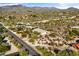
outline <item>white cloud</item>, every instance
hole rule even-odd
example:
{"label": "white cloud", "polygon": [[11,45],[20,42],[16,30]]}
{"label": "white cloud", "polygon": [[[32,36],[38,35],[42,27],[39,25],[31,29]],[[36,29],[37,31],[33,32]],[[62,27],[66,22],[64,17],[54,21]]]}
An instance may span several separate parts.
{"label": "white cloud", "polygon": [[57,5],[56,7],[61,9],[65,9],[71,7],[79,8],[79,3],[59,3],[58,7]]}
{"label": "white cloud", "polygon": [[0,6],[5,6],[8,5],[6,6],[13,5],[19,5],[16,3],[1,3]]}

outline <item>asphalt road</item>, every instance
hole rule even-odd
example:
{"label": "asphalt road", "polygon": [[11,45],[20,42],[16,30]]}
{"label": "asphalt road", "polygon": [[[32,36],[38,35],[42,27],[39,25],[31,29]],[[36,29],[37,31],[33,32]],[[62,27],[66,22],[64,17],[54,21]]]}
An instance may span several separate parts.
{"label": "asphalt road", "polygon": [[8,32],[9,35],[13,36],[16,41],[22,45],[25,49],[29,50],[29,53],[33,56],[40,56],[40,54],[30,46],[20,38],[18,37],[13,33],[9,30],[3,26]]}
{"label": "asphalt road", "polygon": [[14,37],[15,40],[17,40],[17,42],[21,44],[21,46],[22,44],[24,48],[28,50],[29,50],[30,54],[34,56],[40,56],[40,54],[38,53],[31,47],[25,42],[21,39],[15,35],[15,34],[8,30],[8,34]]}

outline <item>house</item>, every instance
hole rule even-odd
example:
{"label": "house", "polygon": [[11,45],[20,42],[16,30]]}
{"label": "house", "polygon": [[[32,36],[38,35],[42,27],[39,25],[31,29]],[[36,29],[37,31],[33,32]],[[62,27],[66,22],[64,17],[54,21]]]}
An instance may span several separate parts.
{"label": "house", "polygon": [[75,36],[73,41],[75,42],[73,43],[79,43],[79,37],[77,36]]}
{"label": "house", "polygon": [[79,26],[73,26],[70,28],[79,28]]}
{"label": "house", "polygon": [[78,44],[74,44],[73,47],[77,49],[79,49],[79,42]]}
{"label": "house", "polygon": [[17,28],[23,28],[27,25],[21,22],[18,22],[16,25]]}
{"label": "house", "polygon": [[4,40],[1,42],[6,43],[7,43],[7,40]]}
{"label": "house", "polygon": [[69,19],[73,19],[77,17],[76,16],[73,16],[69,17]]}
{"label": "house", "polygon": [[42,35],[50,34],[49,33],[49,32],[45,30],[38,28],[37,28],[33,30],[33,32],[37,32],[41,34]]}
{"label": "house", "polygon": [[33,29],[35,27],[30,26],[26,26],[26,28]]}
{"label": "house", "polygon": [[26,26],[31,26],[31,24],[29,23],[27,23]]}

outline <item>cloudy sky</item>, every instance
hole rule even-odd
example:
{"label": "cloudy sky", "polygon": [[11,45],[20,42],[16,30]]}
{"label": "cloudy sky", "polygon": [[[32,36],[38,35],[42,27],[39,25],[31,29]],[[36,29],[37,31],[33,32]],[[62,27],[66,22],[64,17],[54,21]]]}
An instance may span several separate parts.
{"label": "cloudy sky", "polygon": [[19,5],[16,3],[0,3],[0,7],[3,6],[14,5]]}
{"label": "cloudy sky", "polygon": [[71,7],[79,8],[79,3],[0,3],[0,7],[1,6],[14,5],[19,5],[19,4],[24,6],[33,7],[54,7],[58,8],[63,9]]}

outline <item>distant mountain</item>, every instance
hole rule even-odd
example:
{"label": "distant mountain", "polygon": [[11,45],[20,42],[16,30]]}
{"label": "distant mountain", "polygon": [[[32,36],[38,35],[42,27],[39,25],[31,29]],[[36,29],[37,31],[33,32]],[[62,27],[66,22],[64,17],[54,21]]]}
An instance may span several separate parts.
{"label": "distant mountain", "polygon": [[68,10],[78,10],[78,9],[73,7],[69,7]]}
{"label": "distant mountain", "polygon": [[[54,7],[29,7],[25,6],[18,4],[20,5],[12,5],[4,6],[0,7],[0,9],[14,9],[12,8],[17,9],[23,9],[21,8],[25,9],[29,9],[34,10],[32,9],[37,10],[45,10],[43,11],[50,10],[60,10],[58,8]],[[68,7],[70,8],[67,8],[67,10],[77,10],[77,8],[72,7]]]}
{"label": "distant mountain", "polygon": [[[26,7],[28,6],[24,6],[19,4],[20,5],[14,5],[2,6],[2,8],[6,8],[13,7]],[[57,9],[59,8],[51,7],[28,7],[31,8],[37,8],[35,9],[40,8],[48,8],[51,9],[49,8],[53,9]]]}
{"label": "distant mountain", "polygon": [[21,13],[27,13],[29,11],[38,13],[41,12],[47,12],[51,11],[55,10],[53,11],[58,10],[58,8],[52,7],[30,7],[19,5],[12,5],[10,6],[6,6],[0,7],[1,12],[2,11],[6,11],[10,12],[11,11],[15,11]]}
{"label": "distant mountain", "polygon": [[73,10],[71,11],[75,10],[79,10],[79,9],[72,7],[71,7],[67,9],[60,9],[53,7],[29,7],[21,5],[13,5],[9,6],[6,6],[0,7],[0,12],[4,12],[3,13],[7,12],[7,13],[11,12],[22,13],[26,14],[35,13],[47,13],[51,12],[52,14],[52,12],[61,10],[61,11],[65,10],[63,11],[70,10],[68,11]]}

